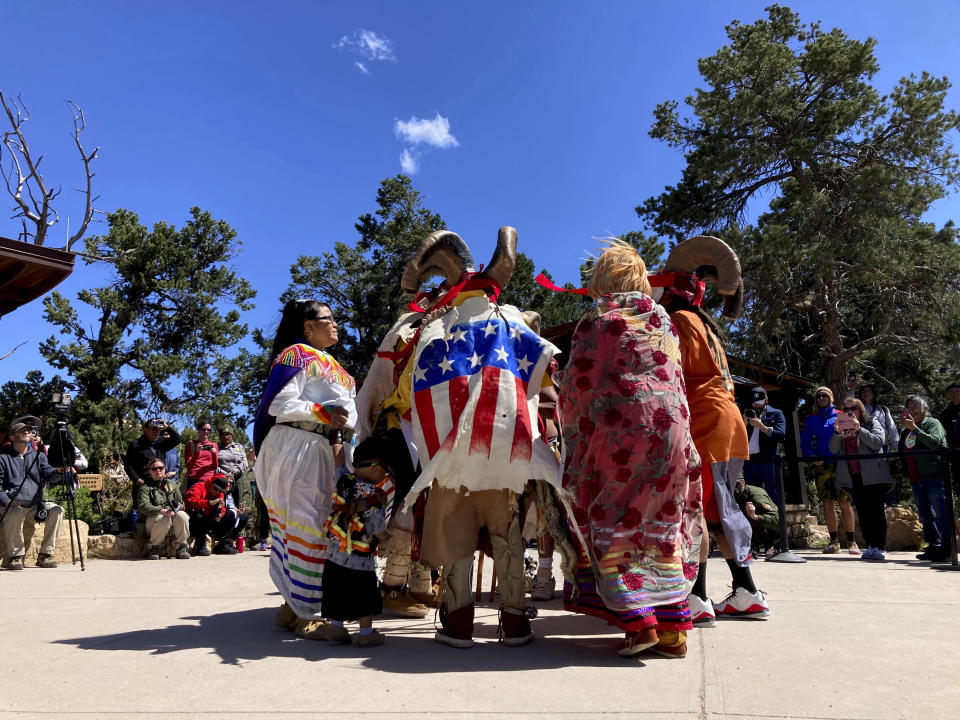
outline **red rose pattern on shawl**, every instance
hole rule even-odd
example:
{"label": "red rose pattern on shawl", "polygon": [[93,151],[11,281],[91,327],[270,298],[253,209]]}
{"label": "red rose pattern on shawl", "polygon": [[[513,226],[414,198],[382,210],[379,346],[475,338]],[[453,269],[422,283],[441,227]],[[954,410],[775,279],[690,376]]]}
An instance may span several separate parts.
{"label": "red rose pattern on shawl", "polygon": [[564,441],[568,451],[562,481],[597,577],[597,589],[606,605],[614,612],[682,601],[696,575],[700,536],[700,486],[699,459],[689,435],[689,415],[679,367],[678,340],[666,311],[641,292],[603,296],[574,332],[568,365],[558,375]]}

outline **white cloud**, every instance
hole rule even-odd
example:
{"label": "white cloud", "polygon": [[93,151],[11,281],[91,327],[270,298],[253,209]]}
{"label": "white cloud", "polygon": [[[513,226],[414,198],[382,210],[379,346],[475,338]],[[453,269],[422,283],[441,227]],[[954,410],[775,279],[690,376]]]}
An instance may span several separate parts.
{"label": "white cloud", "polygon": [[400,157],[400,162],[403,172],[409,175],[415,174],[419,168],[418,158],[415,153],[411,153],[409,149],[405,148]]}
{"label": "white cloud", "polygon": [[342,50],[359,54],[365,59],[373,61],[384,61],[397,62],[392,41],[384,35],[380,35],[373,31],[362,29],[354,31],[350,36],[343,36],[333,47]]}
{"label": "white cloud", "polygon": [[353,64],[364,74],[369,75],[371,74],[367,68],[362,62],[357,61]]}
{"label": "white cloud", "polygon": [[423,143],[439,148],[455,147],[459,144],[455,137],[450,133],[450,124],[448,119],[441,116],[438,111],[435,118],[431,120],[412,117],[407,121],[396,120],[394,127],[395,134],[409,143],[415,145]]}

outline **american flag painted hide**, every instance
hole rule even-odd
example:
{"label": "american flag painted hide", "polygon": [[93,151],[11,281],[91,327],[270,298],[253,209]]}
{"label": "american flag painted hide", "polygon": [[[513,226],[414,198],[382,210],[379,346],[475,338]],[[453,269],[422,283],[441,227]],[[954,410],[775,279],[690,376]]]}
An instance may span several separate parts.
{"label": "american flag painted hide", "polygon": [[496,306],[485,297],[472,297],[423,328],[414,355],[412,406],[414,438],[420,454],[422,473],[408,496],[408,503],[435,480],[444,487],[472,490],[503,489],[522,490],[528,479],[542,479],[559,486],[559,463],[540,437],[537,422],[539,394],[545,370],[558,349],[529,328],[515,306]]}

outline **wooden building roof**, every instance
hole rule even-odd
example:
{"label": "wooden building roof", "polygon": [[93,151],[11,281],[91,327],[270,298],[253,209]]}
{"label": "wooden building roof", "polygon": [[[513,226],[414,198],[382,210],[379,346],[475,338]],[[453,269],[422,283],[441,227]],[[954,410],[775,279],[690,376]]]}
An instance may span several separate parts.
{"label": "wooden building roof", "polygon": [[0,318],[39,297],[59,284],[73,272],[75,255],[70,252],[36,245],[0,237]]}

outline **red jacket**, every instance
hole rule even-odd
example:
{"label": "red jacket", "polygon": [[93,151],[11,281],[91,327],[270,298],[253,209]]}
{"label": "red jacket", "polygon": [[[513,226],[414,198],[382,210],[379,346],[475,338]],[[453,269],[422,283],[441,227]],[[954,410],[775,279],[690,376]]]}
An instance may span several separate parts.
{"label": "red jacket", "polygon": [[[185,503],[188,509],[193,511],[200,512],[206,515],[213,514],[216,519],[222,518],[226,510],[225,498],[223,493],[219,493],[212,498],[210,496],[210,491],[212,487],[213,481],[211,480],[207,482],[199,482],[190,487],[185,498]],[[211,505],[211,499],[216,499],[218,496],[222,502],[219,506]]]}
{"label": "red jacket", "polygon": [[200,480],[206,482],[212,479],[218,468],[218,449],[216,444],[211,442],[206,443],[211,449],[203,449],[202,444],[195,440],[186,444],[184,455],[188,478],[192,480]]}

